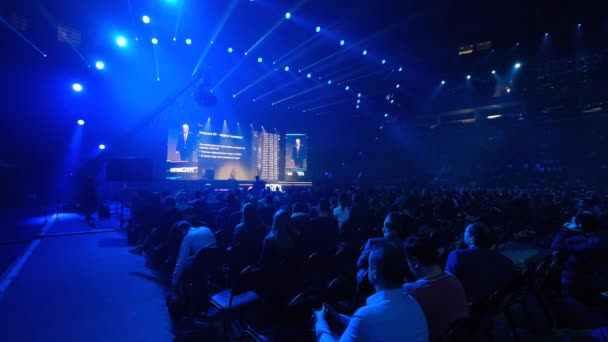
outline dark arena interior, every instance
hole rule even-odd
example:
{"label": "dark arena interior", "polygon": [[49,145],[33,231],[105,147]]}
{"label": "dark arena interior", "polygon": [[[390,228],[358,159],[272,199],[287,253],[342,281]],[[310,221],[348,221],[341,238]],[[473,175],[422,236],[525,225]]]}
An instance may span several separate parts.
{"label": "dark arena interior", "polygon": [[0,170],[0,341],[294,341],[608,341],[608,3],[604,0],[421,1],[405,0],[9,0],[0,2],[0,121],[2,125]]}

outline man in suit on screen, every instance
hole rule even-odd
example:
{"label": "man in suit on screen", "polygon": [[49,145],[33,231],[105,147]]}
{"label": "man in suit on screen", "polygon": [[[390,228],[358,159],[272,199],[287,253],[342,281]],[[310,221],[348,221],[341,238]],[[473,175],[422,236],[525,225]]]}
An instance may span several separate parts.
{"label": "man in suit on screen", "polygon": [[296,139],[292,151],[292,159],[296,168],[304,168],[304,162],[306,158],[306,152],[303,145],[302,146],[301,141],[300,139]]}
{"label": "man in suit on screen", "polygon": [[193,161],[193,153],[196,149],[197,142],[197,138],[196,134],[189,132],[189,125],[185,124],[182,127],[182,132],[179,133],[177,137],[176,151],[180,156],[180,161]]}

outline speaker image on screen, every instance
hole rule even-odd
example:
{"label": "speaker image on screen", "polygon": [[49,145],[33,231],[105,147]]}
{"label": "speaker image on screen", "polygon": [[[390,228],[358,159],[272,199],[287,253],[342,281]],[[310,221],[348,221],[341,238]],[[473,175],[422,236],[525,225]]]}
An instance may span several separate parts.
{"label": "speaker image on screen", "polygon": [[153,178],[153,162],[151,159],[143,158],[113,158],[108,161],[106,167],[106,179],[109,181],[129,182],[144,181],[151,181]]}

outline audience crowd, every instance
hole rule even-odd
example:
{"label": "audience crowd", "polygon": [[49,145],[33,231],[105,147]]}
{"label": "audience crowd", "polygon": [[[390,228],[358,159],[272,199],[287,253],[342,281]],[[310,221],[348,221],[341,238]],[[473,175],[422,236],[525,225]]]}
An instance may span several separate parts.
{"label": "audience crowd", "polygon": [[134,200],[128,231],[134,254],[145,255],[147,264],[164,276],[170,289],[167,305],[177,330],[177,339],[212,340],[210,336],[237,337],[244,340],[309,341],[418,341],[515,340],[525,337],[572,340],[605,341],[608,328],[608,264],[607,199],[597,191],[562,191],[542,189],[381,187],[366,189],[353,186],[339,189],[290,189],[286,191],[244,189],[222,192],[209,189],[158,193],[140,191]]}

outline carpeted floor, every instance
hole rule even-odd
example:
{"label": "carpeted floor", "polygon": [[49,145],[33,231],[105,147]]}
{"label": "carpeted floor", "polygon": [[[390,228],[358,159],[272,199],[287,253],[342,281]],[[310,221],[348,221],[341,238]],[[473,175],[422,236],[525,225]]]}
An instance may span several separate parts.
{"label": "carpeted floor", "polygon": [[[0,300],[0,341],[171,341],[173,336],[164,301],[163,287],[144,276],[151,273],[143,266],[143,258],[129,254],[124,232],[105,232],[49,237],[37,241],[31,253],[10,283]],[[117,222],[106,221],[95,229],[89,228],[79,215],[63,215],[49,227],[47,234],[90,232],[97,229],[119,227]]]}

